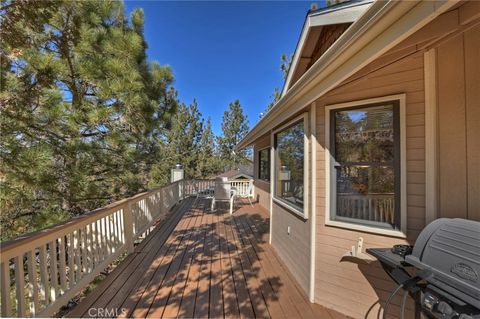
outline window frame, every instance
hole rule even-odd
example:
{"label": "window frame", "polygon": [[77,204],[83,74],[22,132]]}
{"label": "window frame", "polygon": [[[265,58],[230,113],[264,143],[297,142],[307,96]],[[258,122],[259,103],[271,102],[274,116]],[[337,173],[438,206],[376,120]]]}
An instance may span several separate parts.
{"label": "window frame", "polygon": [[[331,226],[397,237],[406,238],[407,226],[407,202],[406,179],[406,125],[405,106],[406,94],[398,94],[337,104],[329,105],[325,105],[325,138],[326,154],[325,158],[326,180],[326,203],[325,224]],[[394,165],[394,169],[400,180],[395,191],[398,191],[399,207],[400,216],[398,218],[399,224],[399,228],[393,229],[382,228],[371,225],[359,224],[336,220],[332,218],[334,211],[336,202],[336,178],[332,178],[334,170],[334,145],[332,145],[332,137],[333,131],[332,122],[332,118],[334,111],[360,108],[374,106],[386,102],[393,102],[398,103],[399,129],[399,147],[400,156],[396,161],[400,164]]]}
{"label": "window frame", "polygon": [[[268,146],[257,150],[257,155],[258,159],[257,162],[257,166],[258,170],[256,176],[257,180],[267,183],[270,183],[271,181],[271,148],[272,147]],[[267,151],[268,171],[267,170],[268,175],[268,179],[261,178],[261,153],[265,151]]]}
{"label": "window frame", "polygon": [[[272,166],[273,174],[271,174],[272,192],[271,197],[273,201],[295,215],[307,221],[309,214],[309,165],[309,137],[310,135],[308,117],[308,112],[305,112],[289,121],[283,125],[272,131],[272,153],[273,151]],[[276,195],[277,164],[278,156],[276,144],[277,144],[276,137],[277,134],[300,122],[303,122],[304,134],[303,141],[304,139],[304,165],[303,180],[304,186],[303,203],[303,208],[300,208],[277,196]]]}

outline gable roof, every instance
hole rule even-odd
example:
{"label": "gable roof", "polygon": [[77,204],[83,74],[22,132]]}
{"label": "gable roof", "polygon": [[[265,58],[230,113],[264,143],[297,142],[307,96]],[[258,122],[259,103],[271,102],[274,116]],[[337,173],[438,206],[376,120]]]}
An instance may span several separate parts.
{"label": "gable roof", "polygon": [[242,176],[249,179],[253,178],[253,165],[239,165],[238,169],[233,169],[225,172],[217,176],[218,177],[225,177],[231,179],[237,178]]}
{"label": "gable roof", "polygon": [[455,0],[405,1],[387,0],[389,1],[375,1],[314,64],[294,83],[276,103],[255,125],[236,146],[236,150],[240,150],[252,144],[257,139],[266,134],[289,118],[310,106],[316,100],[345,80],[350,76],[391,49],[440,15],[456,5],[459,1]]}
{"label": "gable roof", "polygon": [[347,26],[357,20],[360,15],[364,13],[374,0],[353,0],[351,1],[346,1],[336,5],[315,10],[309,11],[305,19],[301,34],[292,58],[292,62],[287,75],[282,91],[282,97],[286,92],[303,73],[308,69],[311,64],[312,56],[316,42],[323,29],[336,25],[347,24]]}

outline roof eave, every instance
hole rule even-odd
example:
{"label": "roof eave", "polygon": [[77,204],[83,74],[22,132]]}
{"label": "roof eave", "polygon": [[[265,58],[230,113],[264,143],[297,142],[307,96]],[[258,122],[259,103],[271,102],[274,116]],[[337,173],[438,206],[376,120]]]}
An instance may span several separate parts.
{"label": "roof eave", "polygon": [[302,76],[259,121],[236,146],[237,151],[249,146],[259,137],[269,132],[274,126],[278,125],[287,118],[297,113],[331,89],[346,78],[384,53],[430,21],[460,1],[458,0],[445,0],[414,2],[389,0],[389,1],[375,1],[360,18],[350,26],[347,30]]}
{"label": "roof eave", "polygon": [[358,12],[347,14],[348,17],[343,16],[339,18],[338,16],[328,23],[318,23],[318,19],[326,15],[330,15],[352,9],[358,11],[358,8],[369,6],[374,0],[361,0],[359,1],[355,1],[345,2],[343,6],[330,9],[328,8],[322,8],[321,10],[313,11],[309,11],[306,16],[292,59],[291,66],[288,71],[281,92],[282,96],[284,96],[291,85],[290,84],[298,62],[302,53],[305,42],[309,35],[310,29],[316,26],[333,24],[350,23],[354,22],[358,17]]}

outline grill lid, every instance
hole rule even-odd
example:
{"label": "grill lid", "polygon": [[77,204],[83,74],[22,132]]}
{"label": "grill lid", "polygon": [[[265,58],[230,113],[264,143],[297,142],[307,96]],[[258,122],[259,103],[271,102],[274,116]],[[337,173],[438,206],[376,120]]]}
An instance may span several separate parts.
{"label": "grill lid", "polygon": [[427,226],[420,234],[415,244],[411,255],[406,256],[406,262],[422,270],[426,270],[428,274],[425,279],[432,284],[466,303],[480,309],[480,222],[462,219],[450,219],[442,218],[434,221]]}

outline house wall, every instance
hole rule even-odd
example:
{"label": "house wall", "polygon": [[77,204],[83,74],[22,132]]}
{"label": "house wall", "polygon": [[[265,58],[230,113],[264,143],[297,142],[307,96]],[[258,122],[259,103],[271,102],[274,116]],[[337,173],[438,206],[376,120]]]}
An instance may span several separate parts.
{"label": "house wall", "polygon": [[[296,215],[277,203],[273,201],[272,218],[272,241],[271,243],[276,252],[284,263],[306,295],[308,294],[309,285],[310,255],[311,251],[310,246],[310,227],[311,219],[304,219]],[[286,232],[288,227],[290,227],[290,233]]]}
{"label": "house wall", "polygon": [[[312,194],[309,190],[311,189],[310,179],[311,173],[311,146],[309,141],[307,148],[307,158],[309,163],[306,168],[309,177],[305,180],[306,185],[305,192],[307,196],[304,208],[306,212],[307,218],[301,217],[292,211],[273,200],[272,209],[271,244],[294,278],[307,297],[310,285],[310,258],[312,251],[311,242],[311,210],[310,206]],[[308,137],[310,133],[310,113],[301,112],[285,122],[287,122],[301,115],[307,116],[305,131]]]}
{"label": "house wall", "polygon": [[[295,214],[277,203],[273,201],[271,213],[271,244],[292,275],[307,295],[309,287],[310,256],[311,250],[310,244],[311,224],[310,219],[304,219]],[[254,161],[255,159],[254,174],[255,197],[263,207],[270,210],[270,203],[271,199],[270,192],[270,183],[258,179],[258,150],[271,146],[271,135],[267,134],[255,142],[254,147]],[[290,227],[290,233],[286,232],[288,227]]]}
{"label": "house wall", "polygon": [[258,155],[258,151],[265,148],[270,146],[270,135],[266,135],[256,141],[254,145],[254,197],[257,202],[261,205],[268,210],[270,210],[270,183],[266,181],[258,179],[259,161]]}
{"label": "house wall", "polygon": [[[316,154],[315,171],[315,207],[306,221],[273,202],[271,214],[271,243],[300,286],[307,294],[310,284],[310,262],[313,246],[310,242],[312,227],[315,226],[315,253],[314,302],[356,318],[378,318],[382,312],[382,307],[395,285],[377,262],[368,265],[340,262],[342,256],[356,244],[359,237],[364,237],[364,248],[377,247],[390,247],[395,244],[414,243],[418,235],[431,218],[427,209],[435,207],[433,218],[442,217],[461,217],[480,220],[480,115],[480,70],[477,62],[480,52],[479,15],[471,10],[461,10],[471,3],[463,4],[437,18],[389,51],[366,66],[306,108],[315,107]],[[326,225],[326,162],[325,106],[335,104],[392,95],[405,94],[406,158],[406,238],[396,237]],[[256,151],[270,145],[271,136],[267,134],[255,142],[255,193],[263,207],[270,209],[270,184],[258,180],[258,159]],[[435,160],[434,183],[428,178],[426,161],[432,159],[432,153]],[[400,295],[391,304],[389,317],[396,318],[399,314]],[[435,56],[433,77],[427,59],[432,50]],[[413,301],[408,301],[406,318],[413,317]],[[430,132],[432,106],[435,111],[434,130]],[[426,138],[432,137],[435,142],[426,148]],[[316,224],[312,225],[312,213],[316,214]],[[433,199],[428,192],[432,189],[434,194]],[[430,90],[434,91],[433,102]],[[426,122],[426,110],[429,116]]]}
{"label": "house wall", "polygon": [[[425,200],[424,107],[423,53],[414,53],[378,70],[337,88],[316,101],[317,156],[316,251],[315,302],[357,318],[377,317],[380,307],[378,300],[386,300],[394,285],[378,263],[368,266],[359,266],[355,264],[340,262],[341,257],[356,243],[359,237],[363,237],[365,247],[388,247],[396,244],[408,242],[413,243],[416,237],[425,224]],[[400,93],[406,93],[406,101],[407,197],[407,240],[329,226],[325,226],[326,210],[326,175],[325,158],[326,154],[325,115],[325,105],[385,96]],[[398,313],[398,300],[392,308],[392,313]]]}
{"label": "house wall", "polygon": [[451,217],[466,218],[480,221],[480,83],[480,25],[465,32],[450,38],[436,48],[437,61],[436,66],[438,113],[437,129],[438,133],[438,213],[437,217]]}
{"label": "house wall", "polygon": [[[390,247],[395,244],[408,243],[413,244],[419,233],[426,226],[425,123],[425,84],[424,53],[433,48],[437,51],[436,91],[438,104],[437,140],[438,180],[438,217],[460,217],[479,220],[480,186],[480,98],[479,94],[480,72],[478,62],[480,39],[478,26],[441,37],[439,41],[432,41],[432,32],[425,33],[425,38],[412,36],[415,40],[414,46],[406,46],[401,44],[357,73],[335,89],[316,101],[317,158],[316,239],[315,302],[357,318],[377,318],[383,304],[395,286],[377,262],[367,266],[340,262],[342,255],[354,245],[360,236],[364,238],[364,247]],[[407,239],[402,239],[325,225],[326,208],[325,129],[325,105],[341,103],[402,93],[406,94],[407,219]],[[391,318],[398,317],[400,301],[397,297],[390,309]],[[413,303],[409,301],[407,318],[412,316]],[[419,43],[433,43],[422,47]]]}

